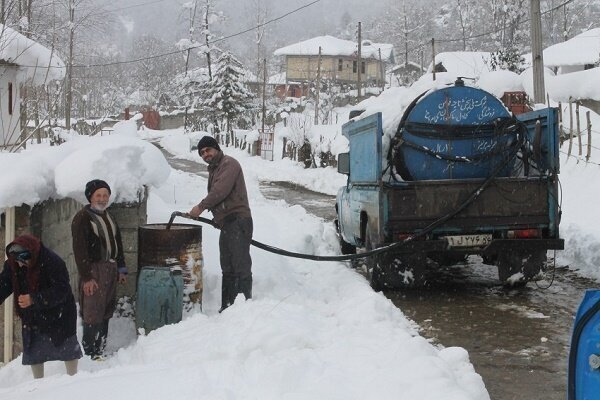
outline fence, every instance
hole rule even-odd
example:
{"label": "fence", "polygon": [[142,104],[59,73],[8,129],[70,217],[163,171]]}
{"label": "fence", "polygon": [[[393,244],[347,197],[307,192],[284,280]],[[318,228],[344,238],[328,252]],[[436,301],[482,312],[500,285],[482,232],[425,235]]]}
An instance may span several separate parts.
{"label": "fence", "polygon": [[[559,101],[559,128],[561,144],[568,141],[567,157],[575,156],[573,153],[573,143],[576,138],[577,142],[577,155],[578,159],[584,159],[583,148],[584,147],[582,138],[585,134],[587,137],[585,160],[586,162],[590,162],[593,147],[592,142],[592,133],[591,114],[590,110],[585,113],[585,131],[582,131],[582,128],[580,112],[580,102],[570,100],[568,104],[569,120],[569,127],[567,132],[563,124],[563,106]],[[575,111],[575,117],[572,115]]]}

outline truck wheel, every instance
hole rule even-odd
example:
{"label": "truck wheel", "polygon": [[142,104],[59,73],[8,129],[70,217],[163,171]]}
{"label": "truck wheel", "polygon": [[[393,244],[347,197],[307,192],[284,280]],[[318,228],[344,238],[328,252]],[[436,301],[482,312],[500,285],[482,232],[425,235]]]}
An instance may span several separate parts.
{"label": "truck wheel", "polygon": [[339,240],[341,252],[343,255],[356,254],[356,247],[346,242],[340,237]]}
{"label": "truck wheel", "polygon": [[410,254],[394,255],[390,263],[390,277],[394,279],[391,283],[395,288],[420,287],[425,283],[425,270],[427,259],[426,254],[416,252]]}
{"label": "truck wheel", "polygon": [[498,269],[499,280],[506,286],[524,286],[530,280],[539,274],[543,269],[544,262],[546,261],[546,250],[537,250],[532,252],[516,251],[505,251],[499,254],[496,261]]}
{"label": "truck wheel", "polygon": [[[382,272],[380,262],[380,258],[378,255],[366,257],[367,277],[371,286],[373,290],[378,292],[384,289]],[[372,251],[373,247],[369,236],[367,236],[365,243],[365,251]]]}
{"label": "truck wheel", "polygon": [[336,230],[340,246],[341,253],[344,255],[352,254],[356,254],[356,246],[350,244],[343,239],[340,232],[338,220],[337,219],[334,221],[336,228]]}

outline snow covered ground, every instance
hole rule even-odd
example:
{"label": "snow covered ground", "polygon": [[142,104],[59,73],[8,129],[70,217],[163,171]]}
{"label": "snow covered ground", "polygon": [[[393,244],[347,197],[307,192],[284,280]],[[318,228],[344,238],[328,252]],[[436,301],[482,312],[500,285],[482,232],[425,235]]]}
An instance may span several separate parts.
{"label": "snow covered ground", "polygon": [[[145,336],[137,336],[133,325],[128,318],[113,318],[110,325],[109,349],[116,352],[105,362],[93,362],[87,357],[80,361],[79,373],[73,377],[66,376],[62,362],[46,363],[46,379],[33,381],[29,368],[22,366],[20,357],[0,369],[0,399],[80,399],[82,395],[89,399],[192,399],[438,399],[461,400],[490,399],[481,378],[474,370],[467,352],[461,348],[438,349],[418,334],[418,328],[381,294],[373,292],[364,278],[342,263],[324,263],[284,258],[253,248],[254,299],[244,302],[241,298],[223,314],[216,313],[220,303],[220,270],[218,262],[218,231],[208,227],[203,230],[204,268],[203,310],[190,311],[181,323],[156,330]],[[206,194],[206,179],[187,173],[172,170],[165,179],[163,164],[156,166],[153,151],[141,142],[117,153],[122,162],[111,160],[113,141],[121,141],[118,128],[112,137],[79,139],[75,142],[90,140],[101,151],[92,156],[84,145],[61,160],[50,156],[52,171],[72,166],[71,184],[56,185],[61,179],[49,172],[43,178],[54,196],[83,185],[96,166],[111,162],[115,196],[125,198],[135,183],[152,181],[148,208],[149,222],[165,222],[174,210],[187,211]],[[282,180],[302,180],[309,186],[325,180],[341,179],[328,170],[305,171],[289,162],[267,163],[237,150],[226,149],[240,160],[244,167],[255,224],[254,239],[293,251],[327,255],[339,253],[334,226],[306,213],[303,208],[265,199],[259,192],[259,179],[269,178],[274,166]],[[33,162],[43,154],[56,150],[34,146],[21,156],[33,173],[48,169],[48,164]],[[161,141],[172,151],[193,158],[199,156],[189,153],[189,139],[176,134]],[[73,169],[72,159],[86,160],[90,163],[87,168]],[[154,168],[154,176],[130,171],[138,160],[142,172]],[[13,193],[18,181],[2,188]],[[35,188],[31,190],[40,198],[49,195]],[[129,186],[120,180],[121,174],[128,177]],[[18,201],[18,194],[3,200]],[[9,159],[0,154],[0,159],[9,164]]]}
{"label": "snow covered ground", "polygon": [[[181,323],[138,337],[129,318],[117,318],[110,322],[109,349],[116,353],[103,364],[82,358],[78,375],[66,377],[62,363],[48,363],[44,380],[32,381],[29,369],[21,366],[19,358],[0,369],[0,399],[76,399],[84,393],[91,399],[205,398],[210,399],[364,399],[489,399],[481,377],[474,371],[466,351],[461,348],[438,349],[418,335],[418,328],[381,294],[374,293],[363,278],[342,263],[321,263],[283,258],[253,248],[254,297],[250,302],[239,301],[222,315],[216,312],[220,302],[220,271],[218,261],[218,232],[207,226],[203,234],[205,264],[203,310],[190,311]],[[18,156],[0,153],[0,207],[75,194],[95,174],[111,166],[109,179],[116,199],[132,198],[140,184],[151,185],[147,222],[165,222],[174,210],[187,211],[206,194],[206,180],[198,176],[169,169],[153,147],[134,137],[131,125],[123,124],[112,137],[75,139],[58,149],[35,146]],[[298,183],[314,190],[334,194],[346,179],[332,169],[305,169],[287,160],[281,160],[281,141],[276,141],[274,162],[263,161],[240,150],[225,149],[240,161],[245,172],[255,223],[254,239],[293,251],[325,255],[339,253],[333,225],[308,214],[303,208],[265,199],[257,188],[260,180],[283,180]],[[574,157],[562,156],[563,219],[561,227],[567,250],[560,253],[560,260],[586,276],[600,279],[598,251],[600,247],[599,210],[593,206],[598,193],[600,155],[595,153],[589,163]],[[364,103],[367,113],[383,111],[387,136],[411,92],[405,88],[396,88]],[[202,134],[184,135],[181,130],[160,131],[138,131],[143,139],[159,140],[162,146],[179,157],[201,161],[189,148]],[[593,114],[593,126],[600,125],[598,116]]]}

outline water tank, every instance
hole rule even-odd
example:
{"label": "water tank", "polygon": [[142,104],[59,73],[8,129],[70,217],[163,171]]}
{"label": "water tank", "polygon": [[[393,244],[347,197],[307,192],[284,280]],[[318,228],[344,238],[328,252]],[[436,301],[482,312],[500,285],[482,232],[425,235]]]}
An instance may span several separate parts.
{"label": "water tank", "polygon": [[498,176],[510,176],[513,172],[515,161],[507,162],[514,153],[517,137],[514,121],[509,112],[498,98],[483,90],[466,86],[458,79],[457,84],[425,94],[408,107],[399,126],[394,142],[393,160],[396,170],[404,180],[425,180],[487,178],[498,167],[505,163]]}

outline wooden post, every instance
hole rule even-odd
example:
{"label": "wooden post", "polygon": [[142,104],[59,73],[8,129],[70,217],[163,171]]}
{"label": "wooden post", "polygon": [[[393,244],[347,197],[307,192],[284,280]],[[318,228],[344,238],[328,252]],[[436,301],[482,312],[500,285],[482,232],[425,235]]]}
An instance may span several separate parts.
{"label": "wooden post", "polygon": [[381,48],[378,49],[380,67],[381,81],[381,87],[382,91],[385,90],[385,81],[386,83],[385,76],[385,70],[384,65],[382,59],[381,52]]}
{"label": "wooden post", "polygon": [[534,97],[534,103],[541,103],[545,101],[544,65],[543,60],[542,30],[541,25],[541,21],[540,0],[531,0],[530,15],[531,46],[532,52],[533,75]]}
{"label": "wooden post", "polygon": [[320,90],[320,82],[321,76],[320,78],[321,70],[321,58],[322,48],[323,47],[319,46],[318,61],[317,69],[316,86],[316,94],[315,107],[314,124],[317,125],[319,124],[319,110]]}
{"label": "wooden post", "polygon": [[361,60],[362,43],[361,22],[358,22],[358,40],[357,63],[357,97],[360,102],[361,94],[361,68],[362,58]]}
{"label": "wooden post", "polygon": [[432,67],[433,81],[437,80],[436,79],[436,73],[435,54],[435,40],[433,37],[431,41],[432,45]]}
{"label": "wooden post", "polygon": [[559,141],[560,145],[562,145],[564,137],[563,126],[562,105],[561,102],[559,102],[558,105],[558,113],[559,133]]}
{"label": "wooden post", "polygon": [[590,111],[587,111],[586,114],[587,126],[588,138],[587,147],[586,162],[590,160],[591,155],[592,143],[592,126],[591,122]]}
{"label": "wooden post", "polygon": [[576,120],[577,126],[578,146],[578,156],[581,157],[582,155],[582,144],[580,120],[579,102],[576,102]]}
{"label": "wooden post", "polygon": [[[5,364],[9,362],[13,359],[13,345],[14,325],[13,294],[4,301],[4,362]],[[7,245],[13,241],[15,237],[15,224],[16,220],[14,207],[5,208],[5,242]]]}
{"label": "wooden post", "polygon": [[262,114],[261,131],[261,135],[264,134],[265,130],[266,104],[266,83],[267,79],[266,64],[266,58],[263,58],[263,75],[262,96]]}
{"label": "wooden post", "polygon": [[570,157],[572,152],[573,132],[573,111],[571,98],[569,98],[569,104],[570,124],[569,142],[568,153],[568,157]]}

